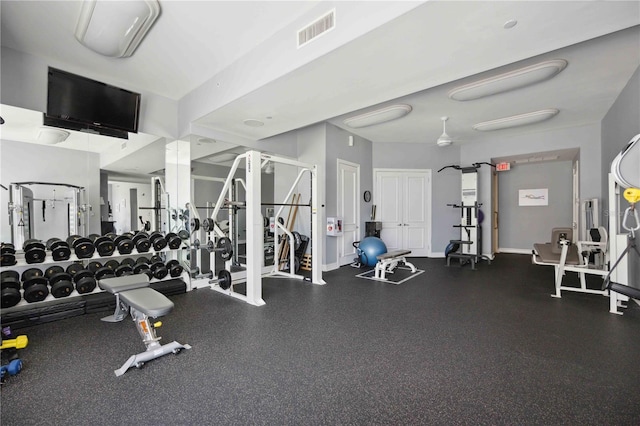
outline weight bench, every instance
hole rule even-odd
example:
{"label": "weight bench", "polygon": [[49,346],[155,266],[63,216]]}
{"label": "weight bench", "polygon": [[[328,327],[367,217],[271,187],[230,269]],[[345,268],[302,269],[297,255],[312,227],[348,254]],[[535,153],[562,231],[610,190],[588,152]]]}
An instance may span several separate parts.
{"label": "weight bench", "polygon": [[398,250],[379,255],[377,257],[378,261],[375,267],[375,279],[387,280],[386,273],[392,273],[399,263],[402,263],[410,268],[413,274],[417,271],[416,267],[411,263],[406,260],[405,255],[410,254],[411,250]]}
{"label": "weight bench", "polygon": [[170,353],[176,354],[183,349],[191,349],[190,345],[184,345],[174,341],[164,345],[160,345],[160,337],[156,337],[155,328],[160,327],[161,323],[150,324],[149,317],[156,318],[168,314],[174,307],[174,303],[164,295],[149,287],[149,278],[144,273],[113,278],[101,279],[98,283],[100,288],[114,294],[116,299],[115,314],[102,318],[104,322],[118,322],[124,320],[130,311],[133,319],[147,349],[143,352],[132,356],[124,363],[120,369],[115,370],[116,376],[122,376],[132,365],[140,369],[146,362]]}

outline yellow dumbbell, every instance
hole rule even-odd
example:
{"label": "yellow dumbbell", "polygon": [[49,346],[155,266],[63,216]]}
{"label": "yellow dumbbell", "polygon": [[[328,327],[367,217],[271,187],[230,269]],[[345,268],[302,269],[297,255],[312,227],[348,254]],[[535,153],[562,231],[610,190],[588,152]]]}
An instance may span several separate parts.
{"label": "yellow dumbbell", "polygon": [[624,197],[630,204],[634,204],[640,201],[640,189],[636,188],[628,188],[624,191],[623,195]]}
{"label": "yellow dumbbell", "polygon": [[17,336],[17,338],[13,339],[2,340],[2,343],[0,349],[14,348],[18,349],[22,349],[26,347],[28,343],[28,339],[26,335],[19,335],[21,336]]}

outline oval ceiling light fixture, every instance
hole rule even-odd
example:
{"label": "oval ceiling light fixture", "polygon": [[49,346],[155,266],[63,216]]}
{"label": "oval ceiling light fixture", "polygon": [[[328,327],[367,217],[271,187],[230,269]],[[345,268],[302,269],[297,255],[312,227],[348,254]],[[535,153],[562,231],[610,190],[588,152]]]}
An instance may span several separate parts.
{"label": "oval ceiling light fixture", "polygon": [[569,63],[563,59],[557,59],[543,62],[475,82],[455,88],[448,93],[449,98],[459,101],[464,101],[473,100],[521,88],[547,80],[560,73]]}
{"label": "oval ceiling light fixture", "polygon": [[128,57],[132,55],[160,13],[160,6],[157,0],[116,1],[99,0],[84,0],[75,31],[75,38],[85,46],[98,53],[110,57]]}
{"label": "oval ceiling light fixture", "polygon": [[246,119],[242,122],[246,125],[250,127],[260,127],[264,125],[264,122],[261,121],[256,119]]}
{"label": "oval ceiling light fixture", "polygon": [[342,123],[352,128],[359,128],[371,126],[398,119],[404,117],[412,111],[412,106],[405,104],[396,104],[398,105],[393,105],[377,110],[365,113],[360,115],[345,119]]}
{"label": "oval ceiling light fixture", "polygon": [[474,130],[483,131],[492,131],[533,124],[547,120],[553,117],[559,113],[559,109],[546,109],[527,113],[498,119],[479,123],[472,126]]}

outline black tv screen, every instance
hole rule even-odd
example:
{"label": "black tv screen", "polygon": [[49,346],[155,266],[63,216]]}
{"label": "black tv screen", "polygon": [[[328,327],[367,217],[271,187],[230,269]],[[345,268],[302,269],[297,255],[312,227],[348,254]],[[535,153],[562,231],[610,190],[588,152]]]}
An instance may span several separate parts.
{"label": "black tv screen", "polygon": [[127,137],[127,132],[137,133],[140,102],[140,94],[106,84],[64,71],[49,67],[48,76],[48,86],[47,109],[45,116],[45,124],[77,130],[89,129],[109,136]]}

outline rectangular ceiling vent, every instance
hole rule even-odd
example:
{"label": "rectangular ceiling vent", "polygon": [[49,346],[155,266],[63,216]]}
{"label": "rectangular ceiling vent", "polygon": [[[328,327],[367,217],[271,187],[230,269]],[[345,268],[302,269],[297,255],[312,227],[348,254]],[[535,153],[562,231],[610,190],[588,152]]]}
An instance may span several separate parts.
{"label": "rectangular ceiling vent", "polygon": [[298,49],[315,39],[331,30],[335,27],[335,8],[329,12],[316,20],[305,27],[298,31]]}

